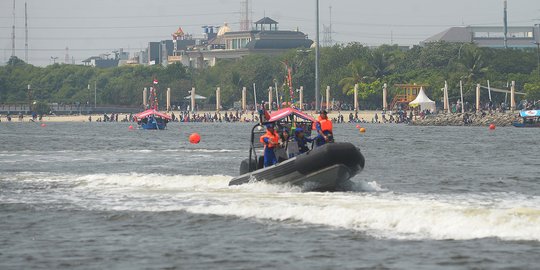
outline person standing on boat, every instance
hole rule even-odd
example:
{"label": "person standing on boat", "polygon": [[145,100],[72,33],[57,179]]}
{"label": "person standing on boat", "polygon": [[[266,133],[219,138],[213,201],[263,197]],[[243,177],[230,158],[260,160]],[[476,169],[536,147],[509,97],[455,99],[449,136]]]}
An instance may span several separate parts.
{"label": "person standing on boat", "polygon": [[264,167],[267,167],[273,165],[277,163],[277,159],[274,151],[275,147],[279,145],[279,137],[278,133],[274,130],[274,125],[270,123],[266,124],[267,132],[263,135],[260,137],[260,141],[264,146]]}
{"label": "person standing on boat", "polygon": [[326,110],[321,110],[320,114],[316,123],[316,129],[318,134],[319,134],[316,138],[316,142],[317,146],[321,146],[325,144],[326,143],[333,142],[333,127],[332,123],[330,119],[328,119],[327,112]]}

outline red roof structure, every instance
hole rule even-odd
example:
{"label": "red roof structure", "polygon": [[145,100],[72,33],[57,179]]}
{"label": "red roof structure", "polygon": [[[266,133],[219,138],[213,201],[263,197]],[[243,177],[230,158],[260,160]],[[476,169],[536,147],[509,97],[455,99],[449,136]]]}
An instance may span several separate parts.
{"label": "red roof structure", "polygon": [[169,120],[172,120],[172,118],[168,115],[157,111],[153,109],[149,109],[147,110],[137,114],[134,116],[135,120],[139,121],[140,120],[148,117],[152,115],[153,115],[156,117],[158,117]]}
{"label": "red roof structure", "polygon": [[288,117],[291,115],[293,115],[300,118],[311,122],[315,122],[316,120],[312,117],[305,113],[297,109],[288,107],[289,108],[284,108],[270,114],[270,119],[267,120],[267,122],[275,122]]}

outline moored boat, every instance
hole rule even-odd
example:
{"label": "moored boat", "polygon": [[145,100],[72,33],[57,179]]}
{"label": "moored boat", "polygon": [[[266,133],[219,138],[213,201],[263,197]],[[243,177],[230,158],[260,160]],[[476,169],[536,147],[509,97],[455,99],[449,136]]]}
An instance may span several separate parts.
{"label": "moored boat", "polygon": [[[158,89],[157,88],[158,82],[155,78],[153,81],[153,85],[150,89],[149,98],[150,103],[148,109],[135,115],[134,120],[136,121],[140,128],[144,129],[157,130],[162,130],[166,129],[167,123],[173,119],[170,116],[164,113],[158,111],[158,104],[157,93]],[[146,94],[146,88],[145,90],[145,96]]]}
{"label": "moored boat", "polygon": [[521,110],[520,113],[521,121],[517,122],[513,122],[512,126],[519,127],[540,127],[540,110]]}
{"label": "moored boat", "polygon": [[169,115],[165,114],[153,109],[149,109],[135,115],[134,118],[135,120],[142,129],[154,129],[161,130],[165,129],[168,122],[172,119]]}

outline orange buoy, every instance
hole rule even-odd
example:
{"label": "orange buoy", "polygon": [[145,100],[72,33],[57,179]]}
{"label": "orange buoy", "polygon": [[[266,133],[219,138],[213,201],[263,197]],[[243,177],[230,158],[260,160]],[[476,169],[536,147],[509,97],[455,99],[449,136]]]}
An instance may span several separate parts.
{"label": "orange buoy", "polygon": [[134,129],[133,125],[131,125],[127,128],[130,130],[133,130]]}
{"label": "orange buoy", "polygon": [[365,133],[366,131],[366,129],[362,127],[363,128],[361,128],[358,130],[362,133]]}
{"label": "orange buoy", "polygon": [[490,130],[495,130],[496,127],[495,124],[490,124],[489,127]]}
{"label": "orange buoy", "polygon": [[194,144],[198,144],[200,142],[201,138],[199,134],[197,133],[192,133],[189,137],[189,139],[190,143]]}

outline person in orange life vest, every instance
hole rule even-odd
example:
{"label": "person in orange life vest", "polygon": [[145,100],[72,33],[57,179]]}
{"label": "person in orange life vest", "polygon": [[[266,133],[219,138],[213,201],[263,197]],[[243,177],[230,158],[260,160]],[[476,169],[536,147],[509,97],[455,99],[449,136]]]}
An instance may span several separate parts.
{"label": "person in orange life vest", "polygon": [[333,136],[333,127],[332,123],[330,119],[328,119],[327,112],[326,110],[322,110],[317,120],[316,124],[316,128],[318,135],[315,139],[316,139],[316,143],[318,147],[319,146],[326,144],[324,143],[332,142],[334,141]]}
{"label": "person in orange life vest", "polygon": [[278,133],[274,130],[274,125],[270,123],[266,124],[267,132],[263,135],[260,137],[260,141],[264,146],[264,167],[267,167],[273,165],[277,163],[277,159],[274,150],[274,148],[278,146],[279,144],[279,137]]}

